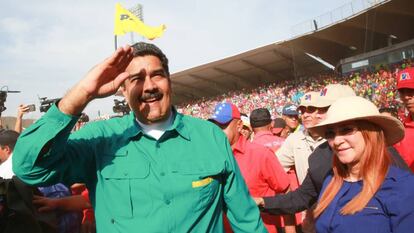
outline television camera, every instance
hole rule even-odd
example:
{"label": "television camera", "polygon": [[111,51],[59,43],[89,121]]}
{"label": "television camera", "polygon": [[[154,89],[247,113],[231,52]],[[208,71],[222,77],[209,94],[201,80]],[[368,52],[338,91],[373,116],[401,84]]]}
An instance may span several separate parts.
{"label": "television camera", "polygon": [[41,97],[43,98],[39,98],[40,102],[40,106],[39,108],[40,112],[46,112],[53,104],[61,99],[62,98],[48,99],[46,98],[48,97]]}
{"label": "television camera", "polygon": [[130,110],[129,105],[127,104],[125,99],[123,100],[114,99],[114,103],[113,110],[114,113],[122,113],[122,115],[124,115],[129,114]]}
{"label": "television camera", "polygon": [[4,105],[5,101],[6,103],[7,97],[7,93],[20,93],[20,91],[12,91],[8,90],[8,87],[6,86],[2,86],[4,87],[0,88],[0,115],[1,117],[1,113],[7,109]]}

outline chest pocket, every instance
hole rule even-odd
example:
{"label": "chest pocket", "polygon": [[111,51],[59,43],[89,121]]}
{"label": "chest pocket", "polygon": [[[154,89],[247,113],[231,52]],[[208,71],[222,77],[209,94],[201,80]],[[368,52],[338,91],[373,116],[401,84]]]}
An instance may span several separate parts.
{"label": "chest pocket", "polygon": [[[146,188],[147,177],[149,176],[150,170],[150,163],[144,158],[136,160],[138,155],[134,155],[134,161],[130,158],[127,151],[121,151],[123,152],[118,152],[114,155],[102,155],[100,162],[101,184],[103,191],[103,200],[109,211],[108,212],[113,214],[116,217],[124,217],[128,218],[140,216],[140,217],[144,217],[148,215],[152,209],[153,203]],[[137,188],[138,186],[139,190],[133,190],[132,187]],[[135,204],[138,208],[134,208]]]}
{"label": "chest pocket", "polygon": [[212,204],[218,195],[220,195],[220,190],[224,181],[224,167],[219,164],[214,164],[210,162],[206,162],[198,161],[196,164],[192,163],[186,163],[173,165],[172,173],[176,173],[177,180],[182,184],[183,195],[187,196],[190,201],[192,205],[193,210],[201,210],[205,209]]}

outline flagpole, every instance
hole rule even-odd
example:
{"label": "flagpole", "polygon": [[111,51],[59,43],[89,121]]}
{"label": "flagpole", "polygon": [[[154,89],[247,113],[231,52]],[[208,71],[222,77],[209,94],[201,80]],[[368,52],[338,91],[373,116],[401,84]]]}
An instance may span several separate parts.
{"label": "flagpole", "polygon": [[117,35],[114,36],[115,50],[117,50]]}

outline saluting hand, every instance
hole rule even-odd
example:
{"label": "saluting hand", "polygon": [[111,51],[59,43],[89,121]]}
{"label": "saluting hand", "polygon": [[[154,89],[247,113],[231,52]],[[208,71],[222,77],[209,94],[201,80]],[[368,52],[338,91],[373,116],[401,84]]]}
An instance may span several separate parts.
{"label": "saluting hand", "polygon": [[112,56],[106,59],[101,63],[92,68],[85,77],[85,78],[81,80],[77,86],[82,90],[92,99],[105,97],[113,94],[117,91],[120,86],[130,75],[124,71],[131,61],[133,57],[133,49],[129,46],[125,46],[117,49],[112,55]]}
{"label": "saluting hand", "polygon": [[82,80],[69,92],[62,98],[57,107],[64,113],[72,115],[79,115],[89,102],[94,99],[106,97],[116,93],[121,84],[130,76],[125,70],[133,58],[133,48],[129,46],[125,46],[117,49],[112,55],[101,63],[92,68]]}

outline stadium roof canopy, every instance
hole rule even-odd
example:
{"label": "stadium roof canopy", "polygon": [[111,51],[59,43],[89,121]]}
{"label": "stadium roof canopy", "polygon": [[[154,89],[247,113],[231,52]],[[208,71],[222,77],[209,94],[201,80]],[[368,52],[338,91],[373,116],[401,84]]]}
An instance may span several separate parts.
{"label": "stadium roof canopy", "polygon": [[292,79],[298,77],[320,73],[328,69],[327,67],[307,54],[318,57],[334,66],[338,66],[340,60],[349,57],[379,49],[414,38],[414,0],[380,0],[367,7],[363,10],[338,20],[334,20],[340,14],[344,15],[349,7],[352,12],[355,6],[353,2],[317,18],[308,21],[298,26],[307,25],[312,30],[292,39],[271,44],[220,60],[192,68],[172,74],[171,78],[174,91],[173,99],[175,104],[191,100],[223,94],[231,90],[248,89],[279,80]]}

